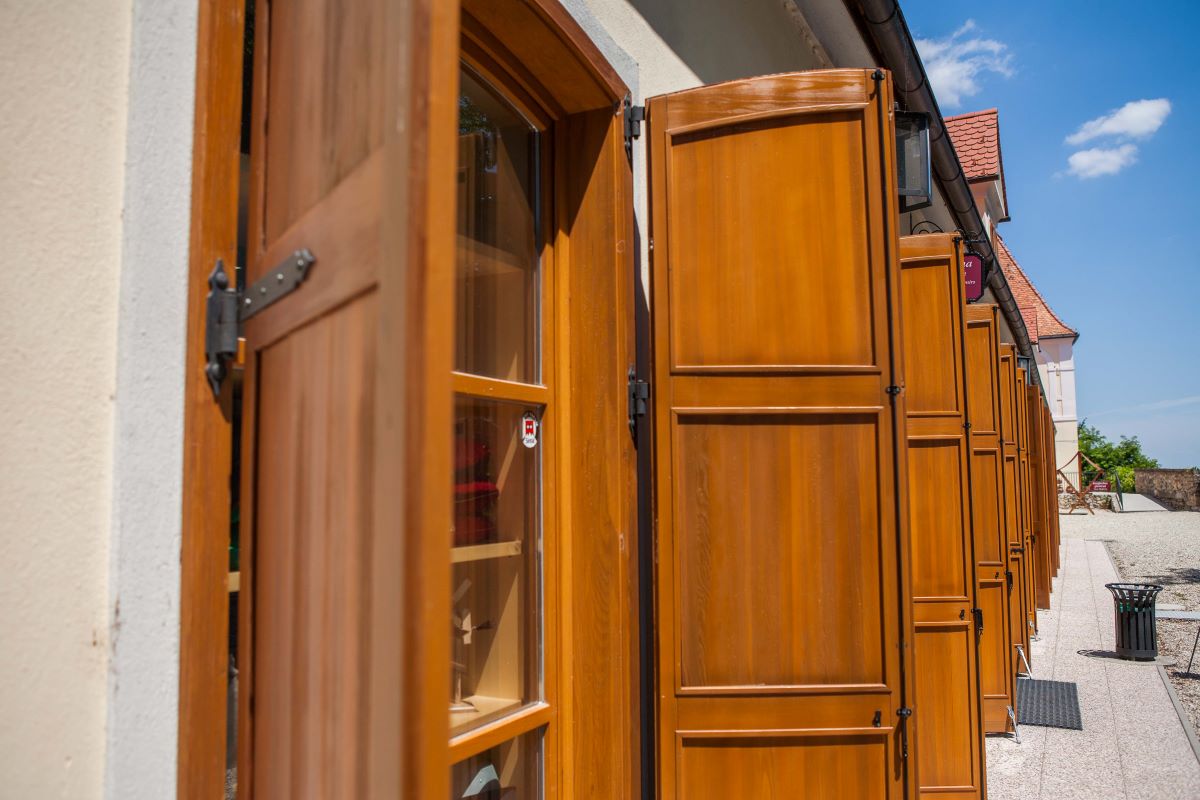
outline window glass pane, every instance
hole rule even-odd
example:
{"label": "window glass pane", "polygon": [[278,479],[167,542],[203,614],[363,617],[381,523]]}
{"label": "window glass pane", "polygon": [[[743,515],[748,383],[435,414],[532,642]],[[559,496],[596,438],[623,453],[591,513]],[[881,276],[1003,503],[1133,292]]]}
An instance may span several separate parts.
{"label": "window glass pane", "polygon": [[[541,698],[540,497],[540,410],[521,404],[460,397],[456,402],[452,568],[452,662],[451,733],[456,735],[505,715]],[[532,447],[526,445],[526,421],[534,426]]]}
{"label": "window glass pane", "polygon": [[460,71],[459,124],[459,153],[457,219],[456,340],[455,370],[518,382],[533,383],[539,381],[538,315],[539,268],[538,215],[538,138],[536,130],[502,95],[465,67]]}
{"label": "window glass pane", "polygon": [[536,800],[542,796],[541,775],[541,758],[542,730],[536,730],[453,765],[450,797],[454,800],[461,798],[476,798],[480,800]]}

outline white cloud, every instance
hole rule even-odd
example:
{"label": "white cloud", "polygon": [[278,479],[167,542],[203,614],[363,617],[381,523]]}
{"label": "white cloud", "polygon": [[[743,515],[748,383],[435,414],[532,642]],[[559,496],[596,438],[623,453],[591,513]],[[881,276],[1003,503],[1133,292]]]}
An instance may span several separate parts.
{"label": "white cloud", "polygon": [[981,90],[979,79],[982,74],[990,72],[1008,77],[1012,75],[1011,58],[1006,45],[998,41],[970,34],[978,29],[973,20],[969,20],[949,36],[942,39],[919,39],[915,41],[930,82],[940,104],[952,108],[960,106],[963,100],[976,94]]}
{"label": "white cloud", "polygon": [[1137,147],[1131,143],[1112,148],[1091,148],[1073,153],[1068,159],[1068,173],[1084,179],[1116,174],[1137,161]]}
{"label": "white cloud", "polygon": [[1110,136],[1121,138],[1145,138],[1155,133],[1162,125],[1171,111],[1171,104],[1166,98],[1134,100],[1106,115],[1087,121],[1074,133],[1065,138],[1066,144],[1079,145],[1101,137]]}

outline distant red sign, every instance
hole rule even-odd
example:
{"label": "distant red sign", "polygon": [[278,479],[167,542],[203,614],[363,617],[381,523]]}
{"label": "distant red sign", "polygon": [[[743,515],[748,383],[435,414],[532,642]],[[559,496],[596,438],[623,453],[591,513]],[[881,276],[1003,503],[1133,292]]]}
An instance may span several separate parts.
{"label": "distant red sign", "polygon": [[1107,480],[1097,480],[1092,482],[1090,489],[1090,491],[1101,492],[1108,492],[1112,491],[1111,482]]}
{"label": "distant red sign", "polygon": [[983,257],[977,254],[969,253],[964,256],[964,281],[967,302],[976,302],[982,297],[984,289],[983,276]]}

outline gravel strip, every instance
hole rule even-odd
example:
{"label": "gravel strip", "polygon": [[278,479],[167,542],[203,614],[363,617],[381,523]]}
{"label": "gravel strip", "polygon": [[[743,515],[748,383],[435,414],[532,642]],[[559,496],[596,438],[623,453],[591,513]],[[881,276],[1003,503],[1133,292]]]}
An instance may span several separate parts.
{"label": "gravel strip", "polygon": [[[1158,584],[1164,587],[1157,600],[1158,606],[1200,612],[1200,512],[1152,512],[1117,514],[1099,511],[1093,516],[1077,512],[1060,516],[1062,537],[1104,540],[1123,580]],[[1185,673],[1199,621],[1175,621],[1161,619],[1156,623],[1160,656],[1175,658],[1175,665],[1167,667],[1168,676],[1190,716],[1194,731],[1200,731],[1200,651],[1190,674]]]}

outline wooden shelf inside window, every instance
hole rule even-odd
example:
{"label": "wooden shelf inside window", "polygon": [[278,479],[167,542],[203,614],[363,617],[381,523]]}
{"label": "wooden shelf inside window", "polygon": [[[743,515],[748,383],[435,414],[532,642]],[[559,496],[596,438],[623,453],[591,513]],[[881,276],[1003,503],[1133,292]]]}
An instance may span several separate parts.
{"label": "wooden shelf inside window", "polygon": [[521,541],[517,540],[461,546],[451,548],[451,562],[455,564],[499,558],[518,556],[522,551]]}
{"label": "wooden shelf inside window", "polygon": [[462,726],[469,724],[474,728],[504,716],[516,710],[522,705],[522,701],[515,698],[493,697],[481,695],[474,695],[464,699],[474,706],[474,710],[456,711],[450,711],[450,725],[452,734]]}
{"label": "wooden shelf inside window", "polygon": [[463,274],[479,277],[505,275],[525,275],[531,266],[513,253],[460,234],[457,238],[456,250],[458,271]]}

